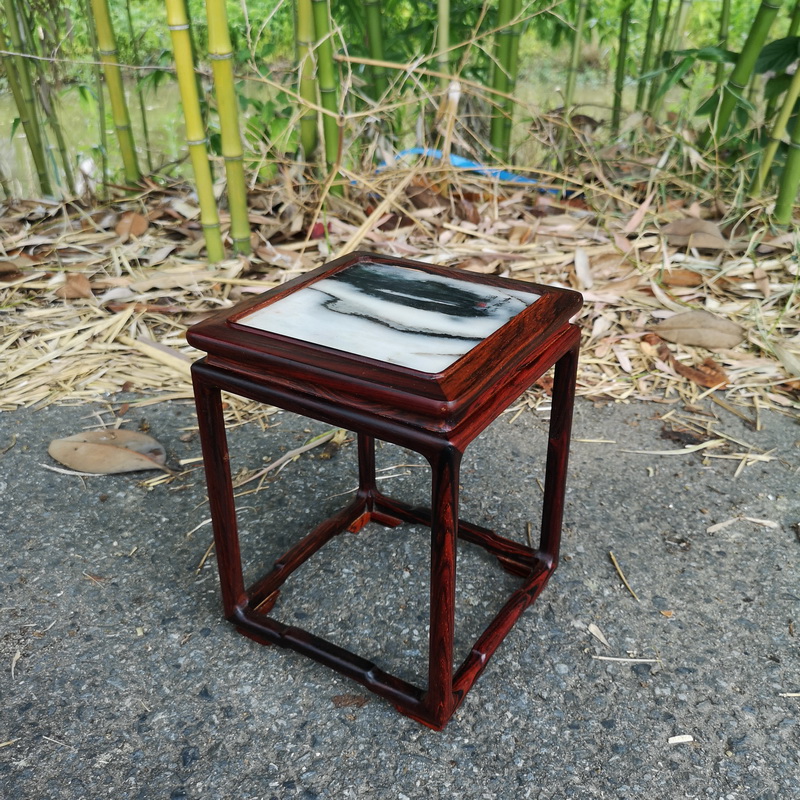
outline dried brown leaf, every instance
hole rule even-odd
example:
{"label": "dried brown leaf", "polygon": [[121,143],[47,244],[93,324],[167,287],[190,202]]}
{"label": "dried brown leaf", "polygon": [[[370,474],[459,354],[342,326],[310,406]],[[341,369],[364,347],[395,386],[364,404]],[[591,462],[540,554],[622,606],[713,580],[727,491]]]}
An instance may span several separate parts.
{"label": "dried brown leaf", "polygon": [[769,278],[764,268],[760,266],[756,266],[754,269],[753,276],[757,286],[765,298],[768,298],[771,294]]}
{"label": "dried brown leaf", "polygon": [[721,250],[727,249],[729,245],[718,226],[709,221],[692,217],[686,217],[668,224],[662,230],[666,234],[668,243],[674,246],[689,246],[701,249]]}
{"label": "dried brown leaf", "polygon": [[682,287],[692,287],[701,286],[705,279],[695,271],[683,268],[672,268],[663,272],[661,280],[664,285]]}
{"label": "dried brown leaf", "polygon": [[623,228],[623,232],[626,234],[630,234],[636,231],[641,224],[647,211],[651,204],[656,191],[652,191],[633,214]]}
{"label": "dried brown leaf", "polygon": [[745,332],[739,325],[729,320],[718,317],[704,310],[694,310],[674,315],[649,328],[666,340],[674,343],[701,346],[711,349],[718,348],[732,348],[739,344],[744,338]]}
{"label": "dried brown leaf", "polygon": [[6,281],[15,279],[21,276],[22,273],[17,264],[11,261],[0,260],[0,281]]}
{"label": "dried brown leaf", "polygon": [[134,211],[127,211],[121,215],[115,227],[115,232],[120,238],[122,242],[126,242],[132,237],[141,237],[148,229],[149,223],[146,217],[139,213]]}
{"label": "dried brown leaf", "polygon": [[728,376],[719,364],[718,365],[711,357],[705,359],[702,363],[696,366],[689,366],[682,363],[675,359],[672,360],[672,365],[676,372],[692,381],[700,386],[707,388],[721,387],[727,385],[728,381]]}
{"label": "dried brown leaf", "polygon": [[66,277],[65,283],[58,287],[55,292],[57,296],[64,299],[87,298],[93,297],[92,287],[87,277],[81,273],[68,273]]}
{"label": "dried brown leaf", "polygon": [[152,437],[138,432],[118,429],[82,432],[62,439],[53,440],[48,449],[50,456],[71,469],[81,472],[103,474],[112,474],[154,469],[165,469],[166,453],[160,443]]}

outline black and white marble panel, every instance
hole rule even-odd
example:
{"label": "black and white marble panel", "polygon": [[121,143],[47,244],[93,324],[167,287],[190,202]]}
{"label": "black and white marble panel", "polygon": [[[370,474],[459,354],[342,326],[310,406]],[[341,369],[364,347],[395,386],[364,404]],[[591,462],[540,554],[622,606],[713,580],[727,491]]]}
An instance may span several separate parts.
{"label": "black and white marble panel", "polygon": [[240,319],[239,324],[429,373],[438,373],[448,367],[538,298],[534,293],[481,285],[452,277],[442,277],[412,268],[367,262],[359,262],[327,278],[318,281]]}

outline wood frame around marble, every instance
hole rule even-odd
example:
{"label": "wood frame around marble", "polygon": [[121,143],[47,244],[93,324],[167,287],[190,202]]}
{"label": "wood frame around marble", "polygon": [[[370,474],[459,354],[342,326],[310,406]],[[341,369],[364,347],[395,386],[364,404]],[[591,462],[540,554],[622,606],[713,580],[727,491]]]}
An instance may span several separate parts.
{"label": "wood frame around marble", "polygon": [[[269,336],[255,339],[226,323],[230,310],[190,331],[189,341],[210,354],[192,366],[197,408],[225,616],[243,633],[260,642],[292,648],[354,679],[414,719],[438,731],[444,727],[523,610],[533,603],[557,567],[580,334],[567,320],[581,300],[577,293],[537,286],[556,299],[537,308],[539,300],[474,349],[479,357],[460,360],[442,375],[432,377],[355,358],[326,363],[330,349]],[[369,522],[392,526],[405,522],[421,523],[431,527],[430,641],[428,685],[424,690],[384,671],[370,661],[297,627],[288,626],[269,616],[282,585],[293,571],[339,532],[359,530]],[[226,433],[220,395],[223,390],[358,432],[359,488],[354,501],[316,528],[277,561],[273,570],[247,588],[244,584]],[[527,547],[458,518],[460,460],[468,444],[518,396],[555,364],[553,407],[550,424],[539,548]],[[477,543],[496,556],[502,567],[524,580],[476,642],[463,664],[453,673],[456,551],[457,537]],[[424,456],[432,467],[432,509],[417,509],[379,493],[375,480],[374,449],[375,437],[412,449]],[[236,315],[256,304],[252,301],[234,310]],[[486,276],[468,276],[473,281],[492,283]],[[307,358],[310,353],[323,362],[323,368]],[[506,328],[523,340],[515,343]]]}
{"label": "wood frame around marble", "polygon": [[[209,354],[207,363],[256,377],[264,376],[293,390],[313,394],[322,389],[334,394],[351,391],[368,396],[391,416],[395,409],[398,420],[413,415],[412,424],[435,430],[445,430],[455,426],[467,410],[483,395],[494,392],[498,381],[510,380],[528,355],[549,340],[581,308],[582,296],[574,291],[459,271],[422,263],[366,253],[353,253],[242,303],[232,310],[227,308],[191,328],[187,334],[188,343]],[[473,283],[536,293],[539,298],[441,373],[425,373],[241,325],[242,317],[314,282],[363,261],[409,267],[432,274]]]}

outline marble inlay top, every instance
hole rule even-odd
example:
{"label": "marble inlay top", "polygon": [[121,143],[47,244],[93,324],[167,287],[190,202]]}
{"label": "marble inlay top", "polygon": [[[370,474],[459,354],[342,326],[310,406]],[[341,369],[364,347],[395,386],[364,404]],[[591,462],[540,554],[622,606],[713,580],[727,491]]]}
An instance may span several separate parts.
{"label": "marble inlay top", "polygon": [[538,294],[478,284],[453,277],[443,277],[413,268],[362,261],[294,292],[237,320],[242,325],[429,373],[440,373],[536,300]]}

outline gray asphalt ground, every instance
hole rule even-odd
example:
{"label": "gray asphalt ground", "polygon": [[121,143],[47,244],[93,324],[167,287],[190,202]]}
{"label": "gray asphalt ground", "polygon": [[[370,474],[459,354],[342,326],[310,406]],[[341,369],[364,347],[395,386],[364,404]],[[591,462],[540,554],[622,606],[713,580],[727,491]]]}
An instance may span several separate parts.
{"label": "gray asphalt ground", "polygon": [[[222,620],[214,555],[198,570],[211,539],[202,475],[198,470],[153,489],[142,483],[155,473],[81,478],[48,470],[47,442],[113,418],[108,405],[63,407],[0,414],[0,588],[0,796],[10,799],[287,798],[617,798],[757,800],[800,798],[800,697],[782,696],[800,691],[800,562],[798,479],[800,429],[795,417],[763,413],[760,432],[713,403],[703,407],[714,430],[769,452],[772,458],[738,469],[741,460],[704,457],[736,454],[743,446],[683,452],[698,440],[676,439],[660,416],[681,405],[599,405],[584,401],[577,405],[561,566],[539,601],[522,617],[444,733],[428,731],[350,681],[289,651],[255,645]],[[408,678],[423,675],[427,644],[427,540],[425,530],[369,528],[357,535],[343,534],[293,576],[273,613],[353,649]],[[308,452],[239,503],[245,564],[252,578],[320,519],[345,502],[354,481],[354,445]],[[463,475],[463,517],[521,538],[538,511],[545,427],[542,413],[500,418],[470,449]],[[459,551],[458,646],[462,656],[514,584],[482,550],[466,545]],[[319,424],[281,413],[266,433],[249,424],[231,431],[235,469],[261,467],[323,429]],[[145,427],[167,447],[170,465],[200,454],[191,403],[175,402],[128,410],[127,428]],[[379,453],[386,493],[411,500],[425,497],[426,475],[415,456],[385,445]],[[608,556],[613,552],[638,601],[623,584]]]}

